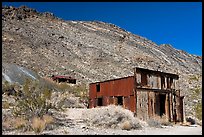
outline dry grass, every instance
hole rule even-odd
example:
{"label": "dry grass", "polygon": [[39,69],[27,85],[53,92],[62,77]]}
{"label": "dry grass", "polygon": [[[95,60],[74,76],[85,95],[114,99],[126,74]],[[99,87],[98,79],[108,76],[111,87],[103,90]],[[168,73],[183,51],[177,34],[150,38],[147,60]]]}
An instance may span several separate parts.
{"label": "dry grass", "polygon": [[28,125],[28,121],[21,117],[16,117],[18,118],[13,117],[9,117],[9,119],[7,116],[7,118],[3,120],[2,125],[4,129],[14,130],[15,129],[21,129],[27,126]]}
{"label": "dry grass", "polygon": [[28,122],[28,121],[21,117],[17,117],[14,122],[14,126],[16,129],[20,129],[27,126]]}
{"label": "dry grass", "polygon": [[45,114],[47,115],[43,115],[43,119],[46,124],[50,124],[54,122],[54,120],[52,116]]}
{"label": "dry grass", "polygon": [[7,119],[3,119],[2,124],[3,128],[6,129],[10,129],[12,127],[13,123],[13,119],[11,118],[5,118]]}
{"label": "dry grass", "polygon": [[32,120],[31,126],[33,130],[36,134],[42,133],[46,128],[48,125],[53,123],[54,122],[54,118],[52,116],[45,114],[42,118],[38,117],[34,117]]}
{"label": "dry grass", "polygon": [[9,109],[10,107],[10,106],[9,102],[5,101],[2,101],[2,108],[5,109]]}
{"label": "dry grass", "polygon": [[32,125],[31,126],[34,132],[37,134],[41,133],[45,128],[46,126],[46,124],[44,120],[38,117],[34,117],[32,120]]}

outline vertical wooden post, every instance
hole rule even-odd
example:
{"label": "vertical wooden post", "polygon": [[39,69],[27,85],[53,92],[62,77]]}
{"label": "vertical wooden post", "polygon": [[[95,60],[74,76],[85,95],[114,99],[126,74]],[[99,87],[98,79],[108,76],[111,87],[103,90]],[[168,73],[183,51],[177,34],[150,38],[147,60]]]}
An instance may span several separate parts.
{"label": "vertical wooden post", "polygon": [[134,68],[134,90],[132,91],[134,91],[135,105],[135,116],[137,116],[137,81],[136,68]]}

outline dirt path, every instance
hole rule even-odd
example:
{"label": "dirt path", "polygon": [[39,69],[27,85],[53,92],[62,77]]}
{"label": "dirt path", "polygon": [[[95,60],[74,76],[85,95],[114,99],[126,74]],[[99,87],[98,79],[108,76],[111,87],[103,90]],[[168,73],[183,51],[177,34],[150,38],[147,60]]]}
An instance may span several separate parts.
{"label": "dirt path", "polygon": [[82,109],[72,108],[74,109],[69,109],[64,113],[68,115],[67,116],[66,118],[71,119],[74,121],[75,121],[75,127],[73,128],[66,128],[62,129],[65,130],[67,129],[68,134],[77,135],[81,134],[81,135],[85,134],[86,135],[125,135],[202,135],[202,127],[198,125],[194,126],[179,126],[181,125],[168,126],[161,128],[156,128],[146,127],[140,130],[134,130],[126,131],[128,130],[110,129],[105,129],[93,127],[88,127],[87,125],[80,121],[81,120],[83,119],[83,112],[87,110],[86,109]]}
{"label": "dirt path", "polygon": [[141,130],[141,134],[148,135],[202,135],[202,127],[200,126],[193,127],[185,126],[177,126],[177,125],[172,127],[168,126],[170,127],[160,128],[147,128],[142,131]]}

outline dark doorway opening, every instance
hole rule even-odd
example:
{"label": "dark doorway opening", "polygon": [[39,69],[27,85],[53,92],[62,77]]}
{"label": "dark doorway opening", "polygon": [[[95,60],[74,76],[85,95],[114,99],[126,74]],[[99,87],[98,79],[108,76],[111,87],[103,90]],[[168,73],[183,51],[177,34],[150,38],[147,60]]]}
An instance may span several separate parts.
{"label": "dark doorway opening", "polygon": [[159,94],[160,106],[160,116],[164,115],[165,113],[165,105],[166,95],[164,94]]}
{"label": "dark doorway opening", "polygon": [[118,102],[118,105],[123,105],[123,96],[118,96],[117,98]]}
{"label": "dark doorway opening", "polygon": [[102,106],[103,104],[102,98],[98,98],[97,101],[97,106]]}

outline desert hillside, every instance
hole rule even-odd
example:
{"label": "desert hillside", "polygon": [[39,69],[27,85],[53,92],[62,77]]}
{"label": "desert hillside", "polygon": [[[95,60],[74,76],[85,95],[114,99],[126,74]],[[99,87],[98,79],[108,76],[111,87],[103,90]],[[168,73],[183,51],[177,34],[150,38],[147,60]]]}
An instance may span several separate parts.
{"label": "desert hillside", "polygon": [[88,86],[89,83],[99,81],[123,77],[133,75],[133,67],[139,67],[171,73],[178,74],[179,76],[179,81],[178,86],[185,97],[184,101],[186,116],[197,117],[197,111],[195,106],[201,104],[202,90],[202,56],[193,55],[179,49],[175,49],[171,43],[159,45],[146,38],[127,31],[113,24],[97,21],[83,21],[63,20],[48,12],[40,13],[34,9],[23,6],[18,8],[14,7],[2,7],[2,79],[11,82],[18,82],[22,84],[21,75],[35,79],[48,77],[54,74],[67,75],[74,76],[77,80],[77,84],[85,84]]}

